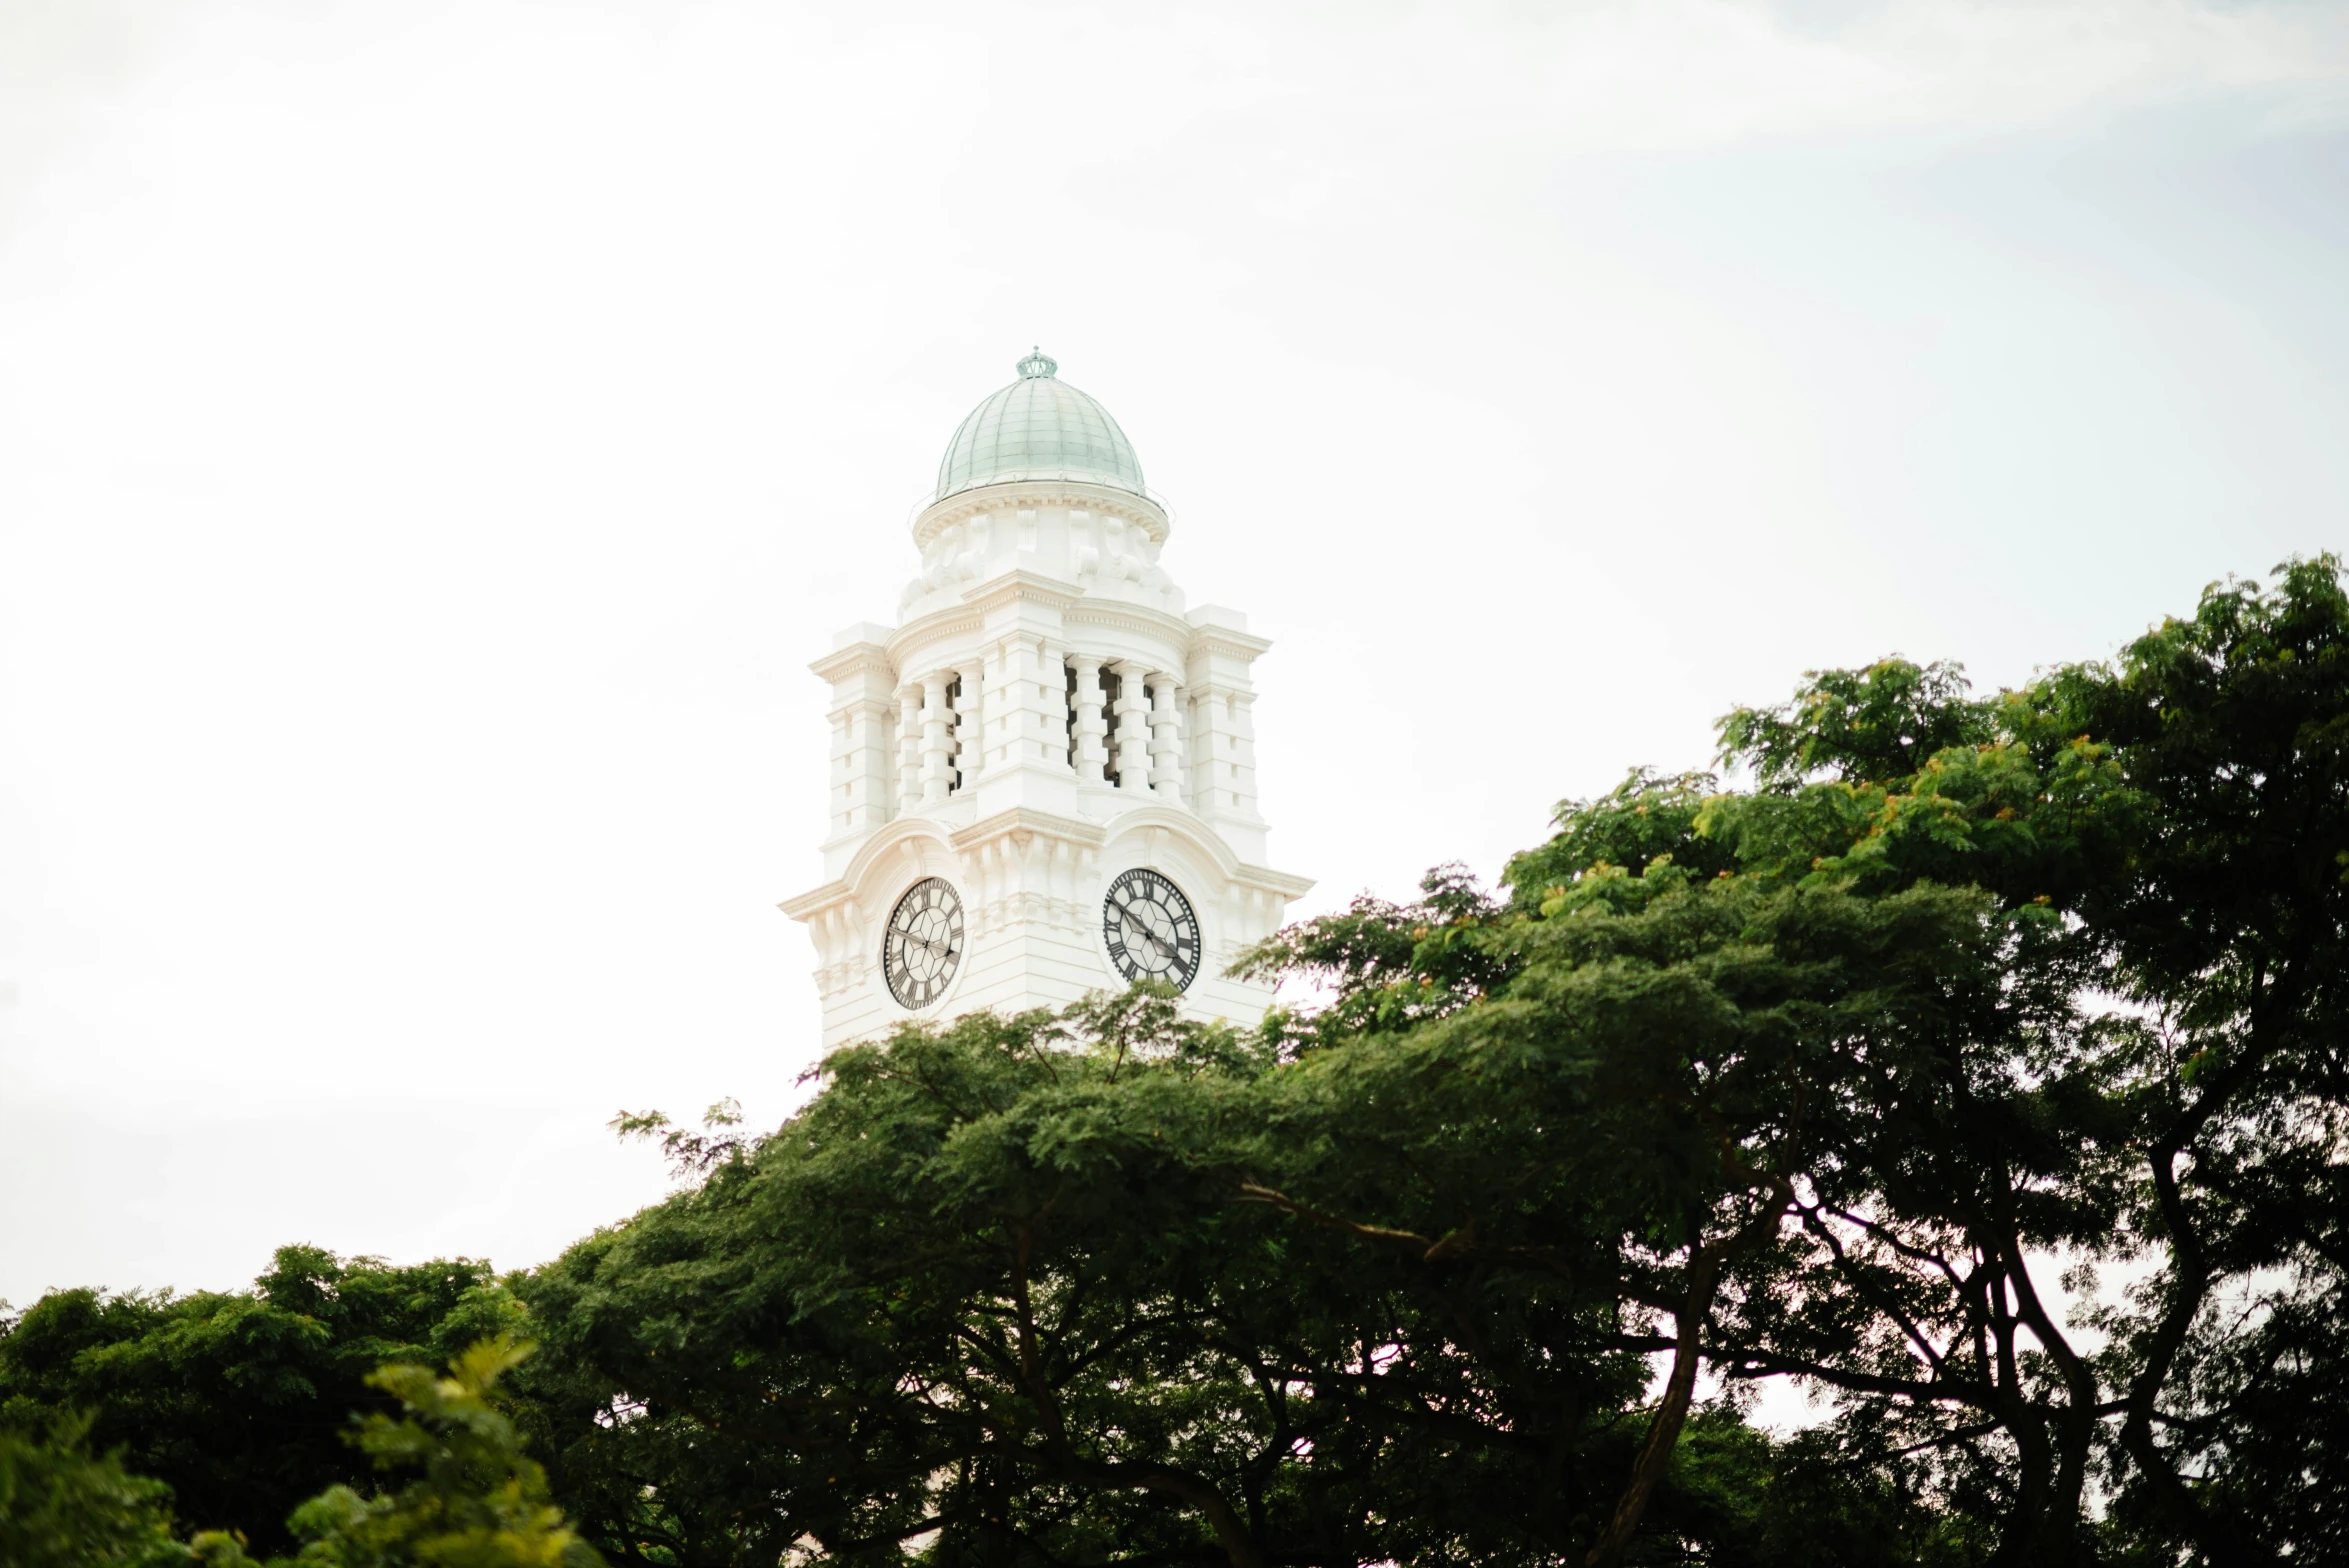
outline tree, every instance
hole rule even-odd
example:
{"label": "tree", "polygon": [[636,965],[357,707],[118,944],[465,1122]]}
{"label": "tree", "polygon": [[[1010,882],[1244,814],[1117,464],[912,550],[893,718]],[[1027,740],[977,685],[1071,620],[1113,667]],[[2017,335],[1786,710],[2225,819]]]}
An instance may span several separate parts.
{"label": "tree", "polygon": [[[1745,1369],[1755,1304],[1806,1298],[1814,1230],[1848,1161],[1898,1137],[1888,1118],[1943,1061],[2007,1052],[2062,1002],[2023,964],[2044,914],[2006,919],[1982,893],[1919,882],[1879,895],[1842,878],[1732,870],[1701,836],[1691,780],[1637,777],[1607,800],[1563,807],[1558,840],[1511,865],[1512,904],[1477,904],[1439,874],[1422,904],[1389,910],[1370,904],[1287,933],[1256,955],[1263,969],[1316,976],[1336,993],[1325,1009],[1278,1027],[1311,1047],[1278,1083],[1312,1108],[1270,1112],[1260,1163],[1269,1201],[1304,1220],[1479,1272],[1487,1284],[1546,1271],[1576,1277],[1621,1316],[1621,1342],[1670,1348],[1672,1365],[1609,1515],[1579,1537],[1592,1565],[1623,1558],[1669,1465],[1704,1362]],[[1636,875],[1599,857],[1624,843],[1652,853]],[[1489,1376],[1506,1378],[1508,1355],[1489,1341],[1477,1349]],[[1689,839],[1691,868],[1662,843]]]}
{"label": "tree", "polygon": [[[490,1446],[386,1500],[334,1492],[299,1516],[312,1562],[555,1561],[573,1549],[513,1446],[527,1432],[581,1531],[614,1561],[676,1567],[912,1556],[933,1564],[1930,1564],[2329,1560],[2349,1544],[2349,1071],[2341,1044],[2349,933],[2349,595],[2331,559],[2287,564],[2274,586],[2228,582],[2118,655],[1978,698],[1955,667],[1898,661],[1810,675],[1789,703],[1725,718],[1720,757],[1744,782],[1639,771],[1605,797],[1563,803],[1552,838],[1511,861],[1496,894],[1445,868],[1403,905],[1368,898],[1263,943],[1245,963],[1314,987],[1253,1032],[1187,1022],[1151,987],[1064,1011],[910,1026],[829,1057],[810,1105],[766,1138],[623,1117],[678,1161],[685,1188],[500,1291],[480,1271],[392,1289],[380,1264],[287,1263],[250,1298],[50,1297],[0,1337],[0,1392],[20,1425],[100,1397],[126,1441],[218,1489],[237,1479],[203,1442],[264,1477],[319,1461],[312,1436],[269,1421],[317,1406],[367,1333],[438,1339],[527,1309],[547,1351],[514,1375],[527,1402],[490,1421],[489,1378],[403,1384],[410,1458]],[[1760,1379],[1798,1379],[1833,1402],[1826,1426],[1782,1442],[1746,1427],[1736,1403]],[[2136,1283],[2100,1296],[2095,1272],[2114,1264]]]}
{"label": "tree", "polygon": [[[1812,676],[1790,704],[1724,720],[1723,758],[1752,770],[1752,789],[1639,773],[1608,798],[1562,806],[1554,840],[1511,864],[1509,912],[1475,907],[1449,882],[1415,908],[1366,905],[1282,937],[1265,961],[1318,975],[1336,996],[1287,1032],[1316,1051],[1487,1032],[1532,995],[1549,937],[1514,937],[1669,870],[1774,901],[1807,895],[1877,912],[1972,889],[1980,931],[1944,942],[1939,976],[1887,999],[1892,1011],[1782,1080],[1805,1108],[1801,1148],[1782,1138],[1766,1165],[1787,1183],[1787,1229],[1743,1255],[1709,1313],[1685,1314],[1672,1336],[1685,1349],[1693,1324],[1731,1377],[1794,1376],[1840,1391],[1847,1432],[1891,1431],[1926,1460],[1953,1506],[2002,1519],[2002,1558],[2052,1562],[2090,1555],[2085,1492],[2100,1461],[2120,1484],[2115,1541],[2157,1555],[2182,1547],[2217,1563],[2322,1552],[2343,1530],[2346,1469],[2332,1431],[2345,1226],[2339,992],[2349,856],[2349,622],[2336,561],[2288,563],[2274,588],[2230,582],[2105,665],[2061,668],[2020,691],[1975,699],[1954,668],[1898,662]],[[2092,1357],[2047,1288],[2065,1257],[2084,1286],[2099,1260],[2159,1266],[2133,1307],[2100,1314],[2113,1343]],[[1511,1180],[1463,1188],[1462,1213],[1516,1191],[1541,1168],[1528,1157]],[[1762,1130],[1682,1084],[1736,1146]],[[1670,1059],[1677,1026],[1658,1020],[1645,1048]],[[1680,1240],[1683,1280],[1707,1242]],[[2276,1424],[2285,1409],[2300,1412],[2302,1441]]]}
{"label": "tree", "polygon": [[[1990,953],[1977,896],[1944,891],[1875,902],[1651,866],[1640,876],[1592,877],[1521,919],[1440,878],[1416,913],[1361,908],[1331,937],[1349,953],[1444,953],[1389,983],[1389,1010],[1354,976],[1362,1038],[1341,1042],[1328,1015],[1291,1019],[1259,1040],[1178,1020],[1167,997],[1145,990],[1052,1016],[973,1017],[835,1053],[813,1102],[773,1137],[741,1145],[668,1135],[703,1180],[519,1284],[550,1350],[530,1383],[557,1439],[555,1483],[615,1561],[769,1562],[796,1545],[832,1558],[891,1553],[913,1541],[935,1562],[1553,1562],[1647,1557],[1634,1532],[1650,1509],[1676,1540],[1703,1540],[1723,1514],[1673,1478],[1714,1295],[1780,1228],[1790,1197],[1779,1167],[1806,1149],[1798,1082],[1858,1033],[1898,1031],[1902,1012]],[[1640,1410],[1646,1352],[1677,1354],[1664,1407]],[[1667,1338],[1638,1321],[1652,1310],[1683,1325]]]}
{"label": "tree", "polygon": [[1753,769],[1755,789],[1717,795],[1689,819],[1689,830],[1764,879],[1883,900],[1963,884],[1980,891],[1998,950],[1984,989],[1948,1028],[1853,1062],[1830,1096],[1835,1125],[1803,1187],[1790,1267],[1771,1287],[1747,1293],[1725,1333],[1732,1375],[1796,1375],[1843,1391],[1848,1423],[1893,1429],[1936,1460],[1956,1504],[2003,1517],[2002,1558],[2058,1562],[2087,1554],[2082,1512],[2099,1440],[2103,1391],[2042,1278],[2048,1254],[2110,1255],[2122,1204],[2126,1112],[2117,1103],[2140,1050],[2137,1036],[2082,1005],[2105,975],[2103,942],[2076,909],[2127,865],[2146,813],[2110,750],[2048,712],[2037,691],[1974,700],[1954,668],[1887,660],[1866,670],[1814,674],[1785,708],[1734,712],[1722,725],[1724,759]]}
{"label": "tree", "polygon": [[[1455,1265],[1399,1232],[1364,1252],[1355,1229],[1318,1223],[1290,1196],[1248,1179],[1265,1147],[1313,1133],[1315,1086],[1301,1084],[1269,1122],[1265,1085],[1294,1068],[1266,1042],[1178,1019],[1166,994],[1145,988],[1062,1015],[975,1016],[834,1054],[817,1097],[775,1136],[723,1152],[699,1185],[578,1247],[521,1285],[550,1351],[530,1383],[559,1440],[556,1483],[615,1562],[769,1563],[795,1545],[828,1558],[889,1557],[914,1542],[929,1562],[1544,1563],[1603,1523],[1638,1435],[1624,1414],[1637,1400],[1651,1338],[1620,1332],[1610,1295],[1581,1286],[1568,1248],[1553,1245],[1541,1270],[1499,1278],[1464,1251]],[[1376,1184],[1383,1151],[1365,1144],[1354,1179]]]}
{"label": "tree", "polygon": [[332,1483],[363,1480],[367,1463],[343,1439],[354,1412],[391,1409],[390,1397],[369,1387],[368,1376],[385,1361],[423,1356],[439,1359],[510,1324],[518,1308],[496,1288],[487,1265],[467,1259],[394,1267],[369,1257],[345,1260],[311,1246],[282,1248],[250,1292],[106,1294],[93,1290],[54,1291],[12,1320],[0,1320],[0,1428],[39,1433],[64,1414],[88,1412],[90,1441],[119,1448],[130,1469],[168,1483],[178,1517],[199,1527],[236,1525],[271,1551],[291,1546],[283,1521],[294,1506]]}
{"label": "tree", "polygon": [[2106,736],[2129,784],[2147,803],[2147,826],[2126,869],[2081,901],[2082,918],[2108,945],[2112,990],[2147,1014],[2133,1141],[2141,1178],[2130,1223],[2162,1267],[2113,1327],[2121,1332],[2107,1372],[2123,1403],[2124,1516],[2221,1563],[2337,1555],[2349,1533],[2349,1452],[2339,1441],[2340,1308],[2349,1279],[2349,1185],[2343,1165],[2349,1087],[2349,609],[2338,559],[2286,562],[2272,587],[2235,580],[2208,589],[2192,618],[2167,620],[2108,665],[2064,670],[2041,685],[2038,699],[2062,724]]}
{"label": "tree", "polygon": [[[414,1473],[400,1486],[365,1496],[349,1486],[335,1485],[293,1512],[292,1531],[303,1543],[297,1557],[274,1559],[269,1568],[602,1568],[597,1554],[577,1536],[549,1497],[544,1470],[525,1452],[520,1431],[496,1399],[497,1383],[531,1354],[532,1346],[504,1338],[476,1343],[453,1359],[444,1378],[413,1362],[386,1364],[366,1380],[396,1403],[397,1414],[371,1413],[357,1425],[355,1446],[386,1476]],[[207,1568],[255,1568],[240,1537],[226,1531],[197,1535],[189,1553]]]}
{"label": "tree", "polygon": [[159,1568],[188,1562],[187,1549],[173,1535],[167,1486],[128,1474],[113,1455],[93,1455],[87,1448],[87,1421],[59,1419],[43,1437],[0,1431],[0,1562],[15,1568]]}
{"label": "tree", "polygon": [[[2236,579],[2207,589],[2193,617],[2167,620],[2108,664],[2069,666],[1993,703],[1974,703],[1950,683],[1910,682],[1907,724],[1851,724],[1853,677],[1821,678],[1787,711],[1732,716],[1724,737],[1783,796],[1800,797],[1805,775],[1885,776],[1886,752],[1866,737],[1893,729],[1974,739],[1980,755],[2023,754],[2052,787],[2010,807],[2025,844],[1954,835],[1976,861],[1969,874],[2011,909],[2036,896],[2066,918],[2081,1042],[2067,1094],[2038,1118],[2046,1145],[2065,1139],[2093,1157],[2028,1193],[2034,1206],[2069,1205],[2090,1229],[2040,1242],[2158,1266],[2129,1309],[2104,1312],[2097,1325],[2117,1337],[2092,1366],[2048,1322],[2031,1326],[2084,1413],[2093,1394],[2099,1435],[2112,1438],[2122,1536],[2155,1555],[2183,1547],[2217,1563],[2324,1555],[2342,1539],[2349,1460],[2327,1436],[2344,1248],[2342,988],[2349,935],[2349,600],[2333,557],[2282,565],[2271,588]],[[1933,756],[1951,774],[1980,770],[1957,748]],[[2094,765],[2073,769],[2071,810],[2059,786],[2065,754]],[[2089,1423],[2070,1417],[2066,1452],[2084,1447]],[[2109,1236],[2091,1239],[2109,1209]]]}

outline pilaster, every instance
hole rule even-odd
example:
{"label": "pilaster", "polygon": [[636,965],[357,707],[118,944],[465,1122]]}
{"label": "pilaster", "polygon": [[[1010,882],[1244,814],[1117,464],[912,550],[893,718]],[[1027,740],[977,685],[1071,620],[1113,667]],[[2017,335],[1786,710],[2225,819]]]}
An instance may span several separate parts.
{"label": "pilaster", "polygon": [[845,632],[833,653],[810,667],[831,686],[832,700],[827,716],[831,739],[828,795],[829,837],[836,838],[876,830],[894,814],[890,793],[891,681],[883,640],[885,629],[867,625]]}
{"label": "pilaster", "polygon": [[1241,612],[1210,605],[1193,610],[1188,618],[1193,628],[1187,663],[1191,698],[1190,802],[1194,810],[1228,838],[1245,859],[1257,861],[1264,857],[1267,828],[1257,809],[1255,745],[1252,710],[1255,695],[1250,676],[1253,661],[1272,646],[1268,640],[1249,634]]}

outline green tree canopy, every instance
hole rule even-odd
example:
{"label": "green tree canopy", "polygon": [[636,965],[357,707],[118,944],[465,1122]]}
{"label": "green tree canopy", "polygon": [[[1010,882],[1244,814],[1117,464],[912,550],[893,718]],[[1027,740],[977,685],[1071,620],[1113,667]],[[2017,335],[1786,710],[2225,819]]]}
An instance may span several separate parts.
{"label": "green tree canopy", "polygon": [[0,1564],[20,1568],[185,1568],[189,1554],[173,1533],[168,1486],[126,1472],[116,1457],[89,1452],[86,1421],[63,1417],[41,1434],[0,1430]]}
{"label": "green tree canopy", "polygon": [[[487,1398],[508,1357],[378,1383],[371,1452],[422,1464],[424,1479],[370,1501],[331,1490],[296,1519],[310,1562],[567,1562],[590,1541],[612,1562],[678,1568],[912,1558],[935,1564],[2011,1564],[2316,1562],[2349,1554],[2349,1033],[2349,598],[2330,557],[2220,586],[2116,655],[1978,697],[1956,667],[1895,660],[1809,676],[1789,701],[1722,721],[1718,775],[1636,771],[1608,795],[1561,804],[1552,837],[1511,860],[1494,892],[1446,867],[1400,904],[1372,898],[1283,932],[1242,959],[1303,997],[1249,1032],[1191,1022],[1151,987],[1052,1013],[910,1025],[827,1058],[807,1107],[764,1138],[623,1117],[678,1161],[680,1191],[501,1288],[473,1264],[402,1271],[295,1249],[250,1296],[51,1296],[0,1334],[0,1425],[40,1432],[76,1406],[213,1520],[251,1524],[365,1460],[324,1447],[393,1341],[445,1351],[525,1312],[543,1344],[510,1422]],[[1824,1422],[1786,1439],[1747,1426],[1739,1404],[1773,1379],[1825,1400]],[[126,1519],[153,1519],[157,1498],[66,1442],[23,1471],[121,1486]]]}
{"label": "green tree canopy", "polygon": [[[1481,905],[1456,877],[1437,877],[1418,905],[1356,907],[1282,935],[1257,962],[1322,981],[1331,999],[1276,1028],[1314,1053],[1500,1037],[1520,1010],[1552,1030],[1600,972],[1560,963],[1559,922],[1620,919],[1661,887],[1651,907],[1845,908],[1860,925],[1970,898],[1974,925],[1920,936],[1918,984],[1861,987],[1888,1009],[1809,1058],[1779,1055],[1781,1127],[1711,1098],[1736,1081],[1690,1048],[1699,1028],[1658,1016],[1625,1053],[1682,1076],[1668,1094],[1752,1171],[1783,1179],[1782,1230],[1754,1231],[1708,1311],[1682,1313],[1672,1332],[1733,1378],[1793,1376],[1837,1393],[1845,1432],[1889,1437],[1926,1459],[1949,1507],[1999,1524],[2003,1558],[2066,1562],[2097,1551],[2087,1503],[2099,1467],[2117,1498],[2106,1546],[2235,1562],[2318,1554],[2340,1539],[2341,1449],[2293,1441],[2276,1417],[2297,1407],[2312,1438],[2334,1422],[2343,1208],[2339,991],[2349,868],[2349,623],[2337,561],[2288,563],[2273,586],[2230,581],[2105,664],[2060,668],[2022,690],[1976,699],[1953,668],[1902,662],[1813,676],[1785,707],[1736,712],[1722,724],[1723,760],[1750,770],[1750,788],[1638,772],[1609,797],[1561,806],[1555,838],[1509,865],[1507,905]],[[2074,1323],[2051,1292],[2059,1271],[2088,1287],[2099,1261],[2155,1273],[2131,1298]],[[1626,1279],[1626,1301],[1671,1311],[1659,1266],[1695,1280],[1708,1243],[1686,1228]],[[1536,1166],[1529,1144],[1514,1178],[1463,1191],[1463,1215],[1518,1191]],[[1789,963],[1801,952],[1758,924],[1738,946]]]}
{"label": "green tree canopy", "polygon": [[291,1546],[284,1522],[291,1508],[331,1484],[364,1480],[368,1463],[344,1439],[353,1413],[392,1409],[390,1398],[367,1384],[378,1365],[410,1358],[446,1359],[467,1344],[510,1326],[517,1308],[498,1291],[486,1264],[461,1259],[395,1267],[373,1258],[342,1259],[313,1246],[282,1247],[249,1292],[111,1293],[82,1289],[53,1292],[12,1319],[0,1319],[0,1429],[39,1434],[62,1415],[85,1414],[91,1443],[118,1449],[130,1470],[168,1483],[176,1515],[192,1527],[239,1527],[268,1551]]}
{"label": "green tree canopy", "polygon": [[[395,1402],[394,1412],[367,1414],[350,1435],[376,1471],[397,1484],[366,1494],[338,1484],[294,1510],[290,1526],[303,1545],[294,1557],[273,1559],[269,1568],[602,1568],[601,1560],[571,1527],[549,1497],[544,1470],[525,1450],[520,1429],[497,1398],[497,1383],[532,1353],[532,1345],[501,1338],[477,1342],[451,1360],[445,1377],[415,1363],[388,1363],[369,1376],[367,1382]],[[239,1535],[215,1531],[198,1535],[187,1553],[206,1568],[255,1568]]]}
{"label": "green tree canopy", "polygon": [[[1339,1039],[1324,1017],[1252,1038],[1180,1020],[1166,995],[1143,990],[1063,1015],[975,1016],[834,1054],[816,1100],[772,1138],[720,1148],[699,1185],[580,1246],[520,1286],[551,1351],[533,1386],[565,1442],[554,1469],[584,1526],[615,1561],[767,1563],[794,1546],[846,1558],[918,1543],[934,1561],[1549,1562],[1623,1555],[1651,1513],[1663,1540],[1702,1540],[1725,1516],[1675,1473],[1715,1299],[1783,1225],[1807,1140],[1802,1075],[1858,1037],[1930,1034],[1995,976],[2002,940],[1979,894],[1918,889],[1882,901],[1654,865],[1640,875],[1588,878],[1533,915],[1509,914],[1439,877],[1424,908],[1392,917],[1361,907],[1332,936],[1350,952],[1384,954],[1404,920],[1415,952],[1445,954],[1449,931],[1474,945],[1393,982],[1414,998],[1451,997],[1413,1022],[1366,1010],[1358,1038]],[[1647,1353],[1676,1355],[1663,1405],[1643,1408]],[[1914,1505],[1895,1485],[1870,1518]]]}

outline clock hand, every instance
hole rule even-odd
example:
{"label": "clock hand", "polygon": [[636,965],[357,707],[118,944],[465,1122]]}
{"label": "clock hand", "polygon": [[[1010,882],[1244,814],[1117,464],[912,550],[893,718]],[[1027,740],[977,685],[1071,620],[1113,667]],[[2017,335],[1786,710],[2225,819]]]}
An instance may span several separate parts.
{"label": "clock hand", "polygon": [[1140,936],[1171,960],[1175,955],[1174,950],[1147,927],[1135,922],[1129,913],[1122,917],[1128,930]]}

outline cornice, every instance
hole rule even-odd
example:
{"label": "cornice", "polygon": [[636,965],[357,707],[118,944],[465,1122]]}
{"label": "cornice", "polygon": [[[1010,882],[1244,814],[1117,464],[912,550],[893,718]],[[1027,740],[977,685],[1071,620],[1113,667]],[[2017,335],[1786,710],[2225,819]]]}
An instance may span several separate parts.
{"label": "cornice", "polygon": [[1156,541],[1163,543],[1172,525],[1168,511],[1154,499],[1112,487],[1065,480],[1010,481],[963,491],[929,504],[917,514],[910,528],[916,545],[925,548],[943,529],[982,514],[1007,509],[1031,509],[1060,504],[1115,516],[1143,527]]}
{"label": "cornice", "polygon": [[843,897],[854,897],[864,886],[873,867],[887,855],[918,840],[927,840],[943,848],[951,848],[954,830],[933,817],[917,812],[896,817],[873,832],[854,852],[837,881],[784,905],[787,914],[797,905],[820,908]]}
{"label": "cornice", "polygon": [[1064,626],[1108,626],[1140,631],[1190,651],[1205,649],[1251,659],[1271,647],[1270,641],[1223,627],[1198,627],[1176,614],[1158,608],[1085,594],[1079,585],[1025,568],[1013,568],[964,591],[962,602],[923,614],[893,631],[885,645],[867,644],[830,656],[843,661],[863,648],[880,646],[892,669],[898,667],[900,650],[957,635],[983,633],[987,613],[1021,600],[1058,610]]}
{"label": "cornice", "polygon": [[803,922],[808,921],[821,911],[853,896],[853,890],[846,881],[837,880],[781,902],[778,907],[792,919]]}
{"label": "cornice", "polygon": [[1181,617],[1160,609],[1109,599],[1086,596],[1071,603],[1063,609],[1064,624],[1126,626],[1149,631],[1181,646],[1188,647],[1195,629]]}
{"label": "cornice", "polygon": [[1279,894],[1285,899],[1294,899],[1302,896],[1318,884],[1312,879],[1259,866],[1241,865],[1233,880],[1258,889]]}
{"label": "cornice", "polygon": [[967,603],[949,606],[929,612],[903,624],[892,633],[885,646],[888,657],[895,665],[897,651],[909,645],[960,632],[975,632],[983,627],[983,618],[977,609]]}
{"label": "cornice", "polygon": [[812,662],[808,667],[822,679],[834,683],[853,675],[876,669],[886,676],[890,671],[887,649],[883,643],[859,642]]}
{"label": "cornice", "polygon": [[1251,661],[1269,650],[1273,645],[1272,640],[1231,628],[1209,625],[1191,627],[1190,648],[1194,651],[1223,653]]}
{"label": "cornice", "polygon": [[1238,877],[1244,869],[1230,845],[1206,823],[1187,809],[1160,805],[1148,805],[1130,808],[1113,818],[1107,826],[1106,839],[1111,842],[1130,835],[1163,832],[1182,839],[1205,853],[1216,865],[1220,874],[1229,880]]}
{"label": "cornice", "polygon": [[1077,584],[1023,568],[1016,567],[988,579],[964,592],[963,602],[966,607],[981,614],[1013,601],[1028,600],[1064,611],[1084,598],[1082,587]]}
{"label": "cornice", "polygon": [[1101,824],[1022,806],[991,815],[953,833],[949,841],[956,850],[968,849],[984,842],[1022,832],[1092,846],[1104,843],[1107,835]]}

